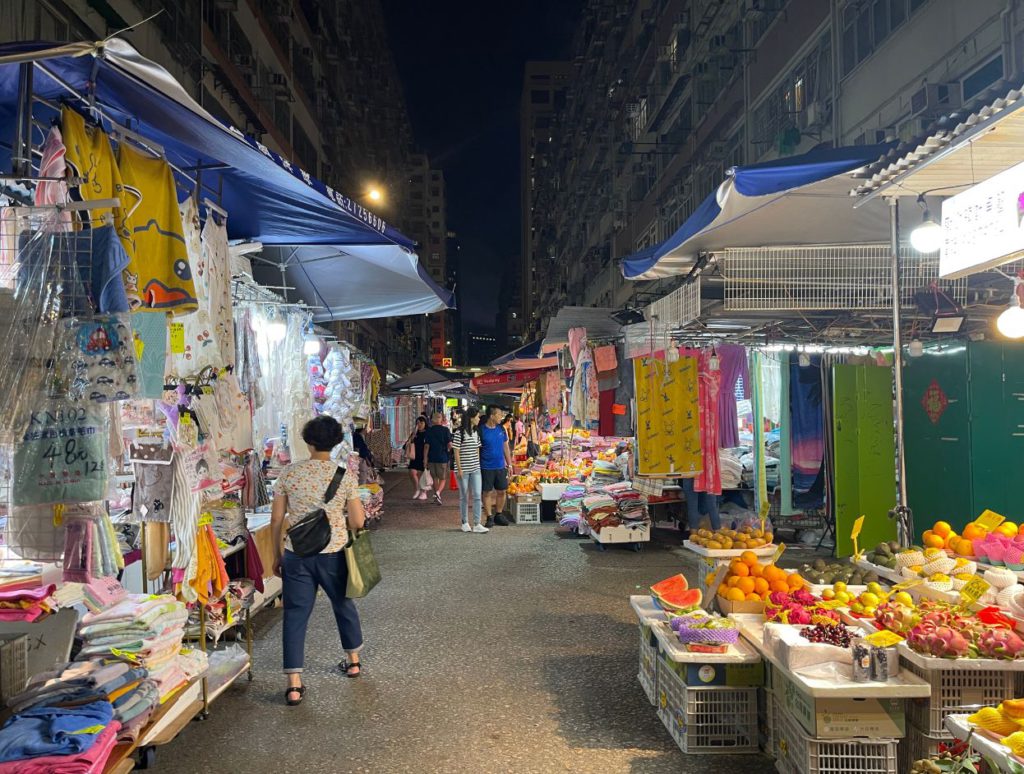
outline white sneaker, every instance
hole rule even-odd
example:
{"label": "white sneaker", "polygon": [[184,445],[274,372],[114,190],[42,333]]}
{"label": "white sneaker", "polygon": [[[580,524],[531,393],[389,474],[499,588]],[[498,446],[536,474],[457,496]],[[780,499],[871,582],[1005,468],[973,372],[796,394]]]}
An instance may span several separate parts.
{"label": "white sneaker", "polygon": [[440,494],[435,492],[434,497],[434,501],[435,501],[437,505],[442,505],[442,500]]}
{"label": "white sneaker", "polygon": [[427,500],[427,496],[425,491],[421,490],[416,496],[414,499],[423,500]]}
{"label": "white sneaker", "polygon": [[[489,529],[478,523],[472,528],[472,532],[477,533],[486,533],[490,531]],[[468,525],[464,525],[464,527],[468,527]],[[468,529],[464,531],[469,531]]]}
{"label": "white sneaker", "polygon": [[470,526],[467,522],[463,522],[461,526],[461,528],[462,532],[466,533],[471,532],[471,530]]}

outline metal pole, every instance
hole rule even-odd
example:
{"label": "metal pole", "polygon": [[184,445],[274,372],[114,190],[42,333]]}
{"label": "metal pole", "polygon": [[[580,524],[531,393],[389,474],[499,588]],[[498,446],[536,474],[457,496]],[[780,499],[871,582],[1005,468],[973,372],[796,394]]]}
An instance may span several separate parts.
{"label": "metal pole", "polygon": [[899,208],[898,197],[890,197],[891,275],[893,303],[894,385],[895,389],[894,412],[897,489],[897,503],[893,514],[898,520],[898,536],[902,545],[909,546],[913,541],[914,534],[912,516],[907,503],[906,474],[904,446],[903,375],[903,363],[901,319],[901,262]]}
{"label": "metal pole", "polygon": [[31,147],[32,137],[31,132],[33,79],[34,65],[30,63],[22,63],[19,67],[19,84],[15,142],[12,155],[12,171],[15,175],[27,177],[31,175]]}

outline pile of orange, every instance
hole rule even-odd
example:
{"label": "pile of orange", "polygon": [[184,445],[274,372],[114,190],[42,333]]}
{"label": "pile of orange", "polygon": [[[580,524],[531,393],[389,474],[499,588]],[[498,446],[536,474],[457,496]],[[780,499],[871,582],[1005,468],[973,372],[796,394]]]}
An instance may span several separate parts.
{"label": "pile of orange", "polygon": [[[989,531],[985,526],[972,522],[967,524],[959,535],[954,531],[949,523],[944,521],[937,521],[931,529],[925,531],[922,536],[922,543],[925,548],[945,549],[958,556],[970,557],[975,555],[974,546],[974,541],[984,539]],[[1018,525],[1006,520],[993,531],[1009,538],[1016,536],[1019,530]]]}
{"label": "pile of orange", "polygon": [[[765,601],[773,591],[791,592],[804,587],[807,583],[797,572],[788,572],[772,564],[762,565],[753,551],[744,551],[741,556],[730,563],[728,574],[717,589],[717,595],[731,601]],[[710,573],[706,580],[707,586],[714,582],[715,573]]]}

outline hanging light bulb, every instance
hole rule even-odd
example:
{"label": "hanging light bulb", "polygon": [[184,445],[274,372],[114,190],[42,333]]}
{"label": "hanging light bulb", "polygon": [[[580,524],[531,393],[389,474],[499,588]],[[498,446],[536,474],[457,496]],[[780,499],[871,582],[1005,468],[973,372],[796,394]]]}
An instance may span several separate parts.
{"label": "hanging light bulb", "polygon": [[282,341],[285,337],[287,332],[287,326],[284,320],[275,312],[268,319],[265,329],[268,341],[274,343]]}
{"label": "hanging light bulb", "polygon": [[1014,289],[1009,307],[999,315],[996,321],[997,330],[1006,338],[1017,339],[1024,337],[1024,309],[1021,305],[1019,290],[1023,281],[1020,277],[1014,279]]}
{"label": "hanging light bulb", "polygon": [[923,343],[916,337],[911,340],[908,346],[908,355],[913,358],[921,357],[924,353]]}
{"label": "hanging light bulb", "polygon": [[938,251],[942,245],[943,237],[942,227],[933,219],[922,195],[917,198],[924,209],[922,223],[911,231],[910,238],[911,244],[915,250],[921,253],[932,253]]}
{"label": "hanging light bulb", "polygon": [[801,352],[798,357],[798,363],[799,367],[809,367],[811,362],[809,355],[805,352]]}
{"label": "hanging light bulb", "polygon": [[304,340],[303,351],[305,355],[314,355],[319,354],[321,346],[320,340],[315,336],[309,336]]}

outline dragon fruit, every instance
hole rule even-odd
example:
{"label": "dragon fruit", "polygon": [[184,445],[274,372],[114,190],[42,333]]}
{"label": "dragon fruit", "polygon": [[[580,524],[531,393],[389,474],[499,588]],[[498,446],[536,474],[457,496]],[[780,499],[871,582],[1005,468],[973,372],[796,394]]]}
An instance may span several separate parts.
{"label": "dragon fruit", "polygon": [[1024,657],[1024,641],[1013,630],[998,628],[1000,629],[985,629],[976,640],[979,654],[984,657],[1012,660],[1017,658]]}
{"label": "dragon fruit", "polygon": [[805,589],[799,589],[792,593],[792,598],[799,603],[806,606],[815,604],[818,601],[816,597]]}
{"label": "dragon fruit", "polygon": [[790,624],[797,625],[808,625],[812,623],[812,615],[808,609],[801,607],[796,607],[789,610],[788,621]]}
{"label": "dragon fruit", "polygon": [[769,600],[773,605],[780,606],[784,606],[791,601],[790,595],[786,592],[774,591],[769,596]]}
{"label": "dragon fruit", "polygon": [[971,642],[963,633],[945,625],[937,625],[930,621],[923,620],[907,633],[907,642],[910,647],[919,652],[936,657],[953,659],[972,656],[974,648]]}

